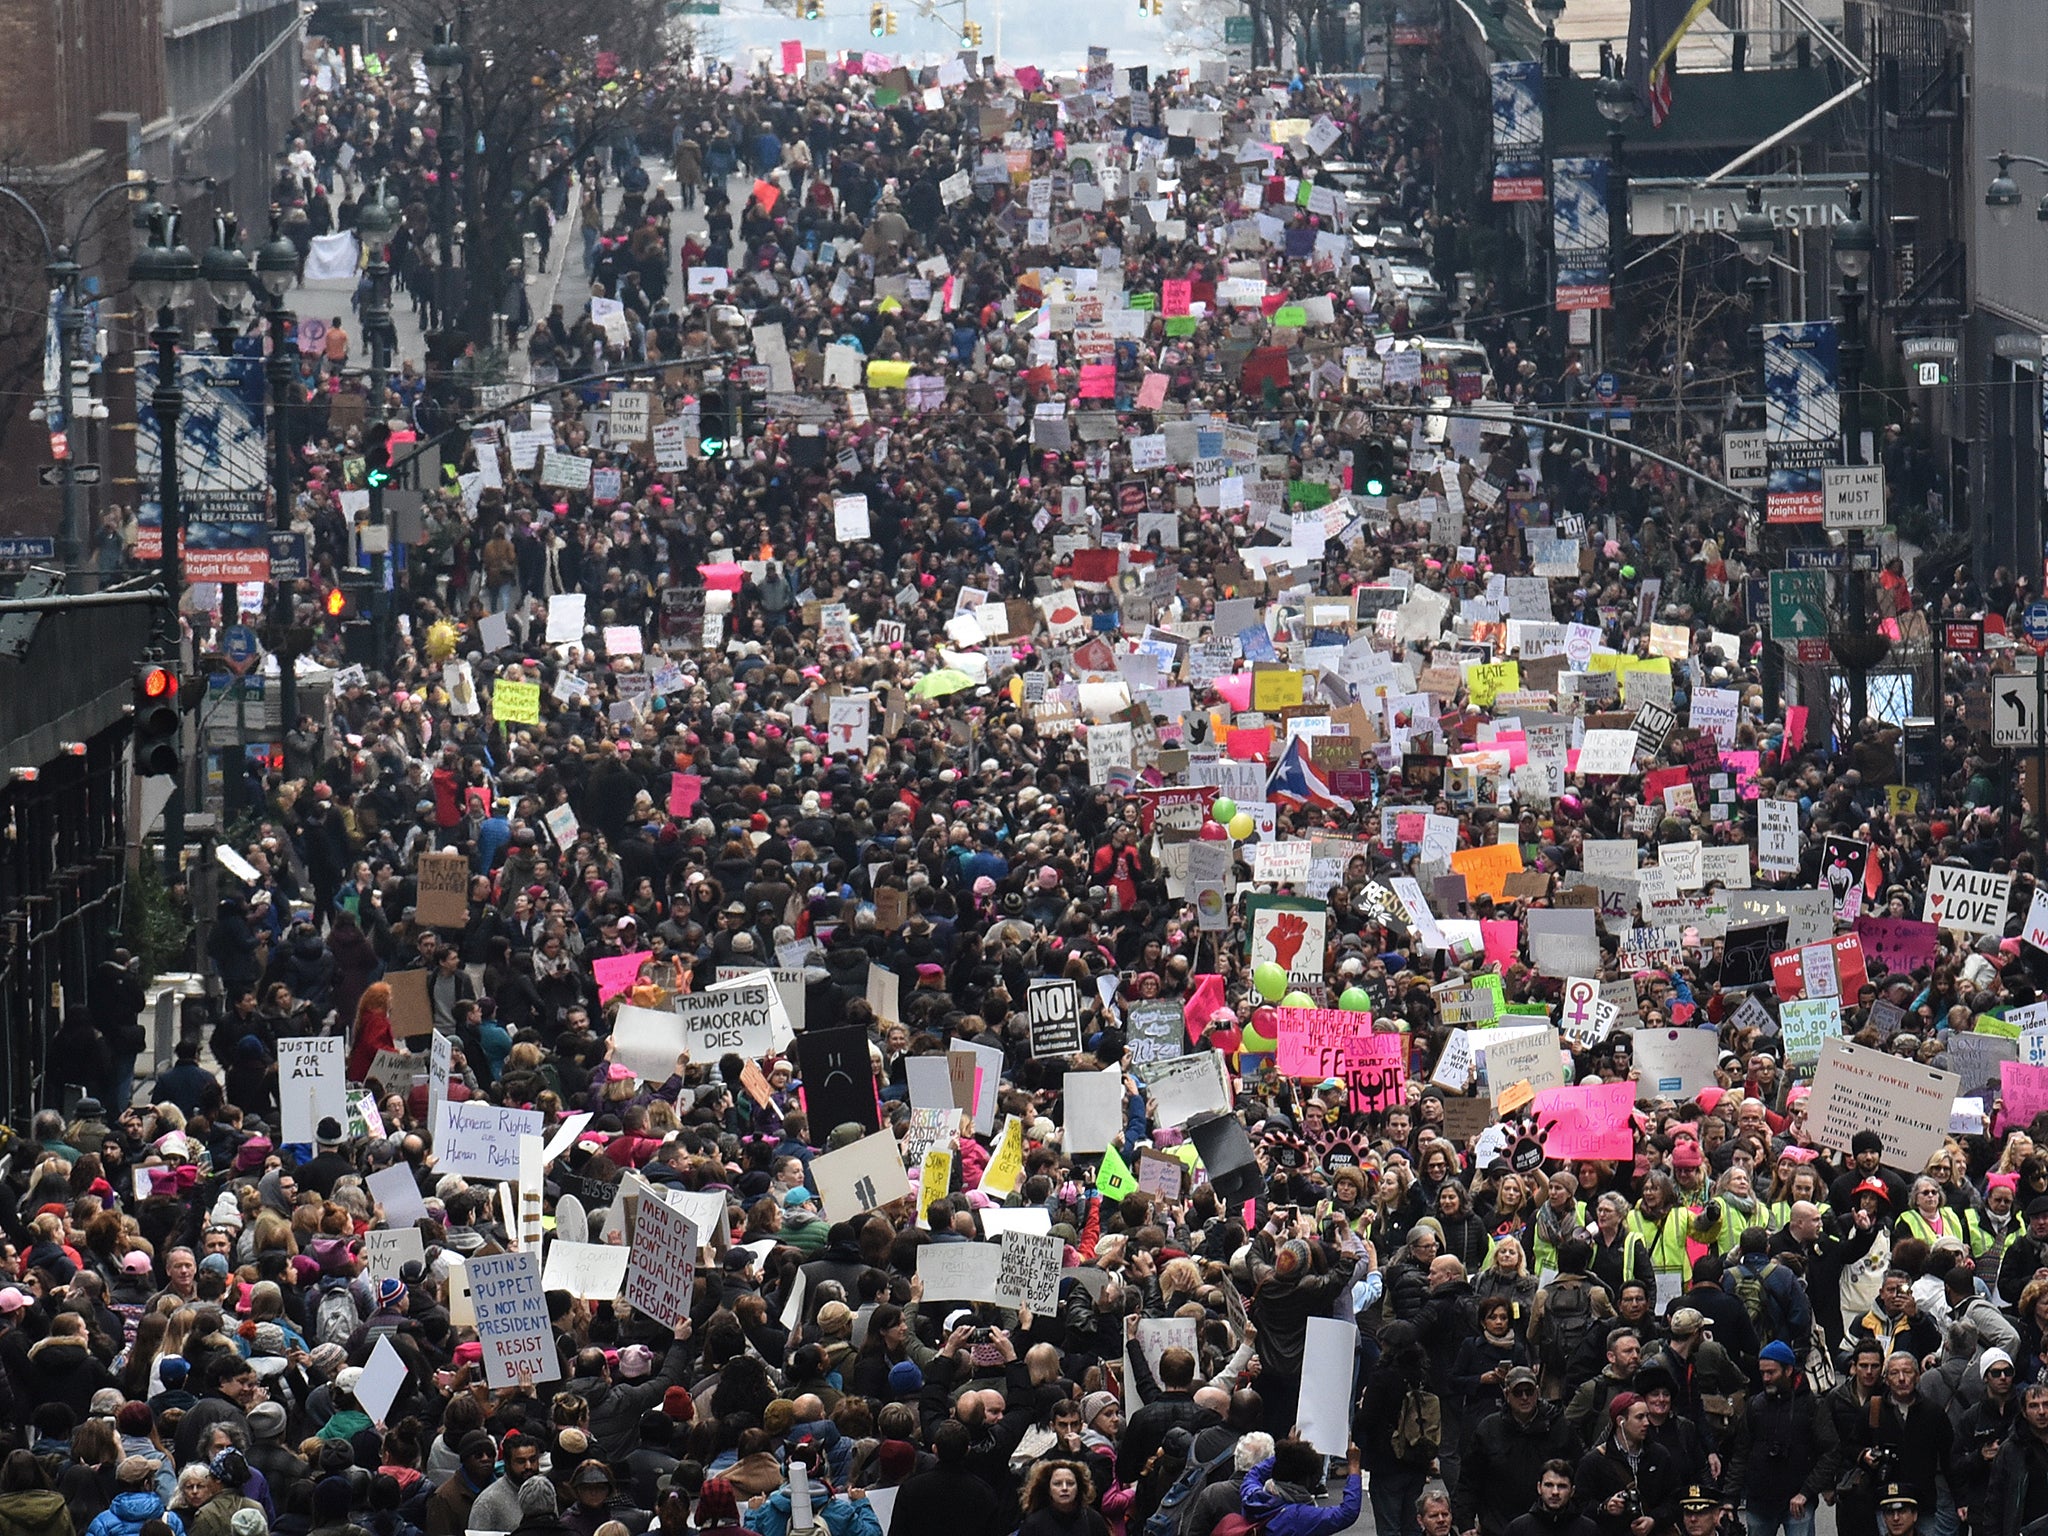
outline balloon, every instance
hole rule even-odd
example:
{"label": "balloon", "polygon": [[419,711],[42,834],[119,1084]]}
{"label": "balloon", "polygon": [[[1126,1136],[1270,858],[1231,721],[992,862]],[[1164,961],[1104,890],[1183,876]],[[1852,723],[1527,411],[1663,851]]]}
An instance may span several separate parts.
{"label": "balloon", "polygon": [[1214,822],[1227,825],[1238,814],[1235,802],[1227,797],[1220,797],[1213,802],[1210,811],[1210,817]]}
{"label": "balloon", "polygon": [[1278,965],[1269,961],[1258,964],[1253,971],[1253,985],[1259,996],[1269,1002],[1278,1002],[1287,991],[1287,973]]}
{"label": "balloon", "polygon": [[1276,1033],[1277,1022],[1274,1010],[1268,1006],[1254,1010],[1252,1017],[1252,1026],[1261,1033],[1270,1037]]}
{"label": "balloon", "polygon": [[1256,821],[1249,812],[1240,810],[1229,819],[1228,830],[1231,837],[1243,841],[1252,835],[1256,828]]}
{"label": "balloon", "polygon": [[1213,821],[1203,823],[1199,834],[1200,840],[1226,840],[1229,834],[1226,828]]}
{"label": "balloon", "polygon": [[1338,1007],[1343,1011],[1366,1012],[1370,1010],[1371,1000],[1366,992],[1356,987],[1345,988],[1339,999]]}
{"label": "balloon", "polygon": [[1271,1053],[1277,1049],[1277,1041],[1270,1036],[1261,1032],[1253,1025],[1242,1030],[1238,1049],[1243,1052],[1262,1053]]}
{"label": "balloon", "polygon": [[1289,991],[1279,1000],[1281,1007],[1301,1009],[1311,1009],[1316,1006],[1313,998],[1304,992],[1296,991]]}

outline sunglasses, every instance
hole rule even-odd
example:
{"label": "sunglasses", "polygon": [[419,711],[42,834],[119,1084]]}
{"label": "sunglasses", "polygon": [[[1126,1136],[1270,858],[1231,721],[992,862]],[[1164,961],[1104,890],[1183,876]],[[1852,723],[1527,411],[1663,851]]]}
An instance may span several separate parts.
{"label": "sunglasses", "polygon": [[1532,1384],[1523,1383],[1508,1388],[1508,1395],[1517,1396],[1534,1395],[1538,1388]]}
{"label": "sunglasses", "polygon": [[1982,1373],[1985,1377],[2004,1376],[2013,1376],[2015,1372],[2013,1367],[1995,1367],[1987,1370]]}

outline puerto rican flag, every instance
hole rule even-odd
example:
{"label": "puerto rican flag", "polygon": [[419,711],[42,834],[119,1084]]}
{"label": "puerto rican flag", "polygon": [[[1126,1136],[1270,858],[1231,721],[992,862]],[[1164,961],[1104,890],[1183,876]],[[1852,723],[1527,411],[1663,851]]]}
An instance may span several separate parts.
{"label": "puerto rican flag", "polygon": [[1297,736],[1288,745],[1269,775],[1266,792],[1269,801],[1298,809],[1307,806],[1320,806],[1354,814],[1356,808],[1351,801],[1335,794],[1328,782],[1310,761],[1306,738]]}

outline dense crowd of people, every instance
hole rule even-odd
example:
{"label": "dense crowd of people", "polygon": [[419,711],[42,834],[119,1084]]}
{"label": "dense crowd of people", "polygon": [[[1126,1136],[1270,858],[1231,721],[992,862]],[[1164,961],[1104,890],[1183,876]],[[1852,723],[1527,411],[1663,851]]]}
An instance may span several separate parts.
{"label": "dense crowd of people", "polygon": [[[1370,1518],[1381,1536],[1705,1536],[1736,1510],[1752,1536],[1810,1536],[1821,1503],[1843,1531],[2017,1536],[2048,1513],[2048,1153],[1972,1078],[1930,1160],[1808,1118],[1816,1060],[1789,1004],[1833,996],[1832,1031],[1915,1070],[1972,1072],[2040,997],[2033,826],[2006,768],[1951,709],[1928,776],[1906,783],[1894,728],[1780,701],[1742,595],[1760,536],[1750,503],[1483,413],[1568,406],[1584,361],[1480,290],[1464,338],[1432,338],[1353,231],[1396,231],[1447,285],[1472,242],[1468,188],[1437,185],[1424,77],[1400,110],[1317,83],[1099,66],[1064,84],[1027,69],[671,79],[616,121],[537,156],[532,228],[544,261],[581,263],[590,295],[535,323],[522,348],[537,379],[649,365],[463,436],[405,560],[394,650],[317,688],[275,762],[252,765],[231,840],[248,865],[204,930],[219,1009],[139,1086],[141,980],[123,956],[64,1023],[56,1073],[91,1096],[39,1116],[0,1184],[1,1527],[38,1536],[782,1533],[820,1523],[835,1536],[1327,1536]],[[442,1099],[580,1116],[541,1179],[548,1239],[630,1243],[649,1199],[715,1195],[685,1317],[549,1288],[552,1369],[499,1379],[463,1294],[468,1261],[541,1242],[487,1180],[437,1169]],[[278,195],[344,205],[381,174],[407,212],[393,264],[409,286],[425,260],[432,106],[397,67],[311,90]],[[772,1051],[629,1063],[616,1020],[766,969],[799,1015]],[[1563,1024],[1571,977],[1598,983],[1605,1027],[1564,1031],[1536,1072],[1572,1091],[1632,1081],[1602,1156],[1554,1156],[1561,1131],[1485,1055],[1488,1026]],[[1059,1240],[1057,1305],[925,1294],[932,1256],[1019,1227]],[[294,1143],[280,1060],[307,1036],[341,1036],[362,1101]],[[298,511],[329,582],[353,550],[341,497],[357,426],[315,427]],[[879,1129],[908,1149],[911,1198],[838,1209],[813,1168]],[[1911,584],[1897,562],[1872,587],[1880,626],[1925,610],[2006,618],[2027,585]],[[1392,1068],[1282,1074],[1290,1037],[1338,1019],[1392,1042]],[[1941,865],[2011,878],[1984,932],[1920,921]],[[1826,892],[1781,914],[1769,952],[1801,952],[1791,979],[1728,938],[1735,895]],[[847,1098],[803,1068],[814,1035],[859,1033],[874,1091]],[[1033,983],[1074,982],[1082,1017],[1069,1049],[1042,1051]],[[426,922],[421,857],[466,860],[466,919]],[[383,1266],[390,1170],[410,1173],[420,1257]],[[1645,1040],[1712,1040],[1692,1080],[1642,1070]],[[1078,1147],[1080,1076],[1109,1079],[1115,1133]],[[1640,735],[1621,772],[1581,771],[1589,731]],[[1758,863],[1767,806],[1794,818],[1790,862]],[[1224,1113],[1189,1114],[1187,1063],[1207,1059]],[[1863,934],[1856,972],[1815,973],[1811,949]],[[931,1059],[999,1062],[998,1082],[936,1080]],[[1539,937],[1594,908],[1566,970]],[[1378,437],[1398,450],[1385,495],[1358,474]],[[722,455],[702,412],[721,390],[735,407]],[[1717,471],[1712,438],[1678,456]]]}

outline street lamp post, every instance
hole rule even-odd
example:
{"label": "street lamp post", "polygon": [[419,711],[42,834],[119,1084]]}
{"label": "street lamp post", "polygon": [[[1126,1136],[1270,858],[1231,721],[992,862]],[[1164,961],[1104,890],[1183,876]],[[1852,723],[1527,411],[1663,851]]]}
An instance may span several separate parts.
{"label": "street lamp post", "polygon": [[[1753,182],[1748,186],[1745,211],[1738,218],[1736,238],[1741,256],[1750,269],[1745,284],[1752,317],[1749,336],[1759,411],[1766,427],[1768,414],[1764,333],[1773,286],[1770,265],[1777,252],[1777,228],[1763,209],[1761,187]],[[1775,715],[1782,691],[1783,658],[1765,623],[1760,668],[1766,713]],[[1768,483],[1757,491],[1755,519],[1755,547],[1767,573],[1770,567],[1767,515]]]}
{"label": "street lamp post", "polygon": [[[292,524],[293,475],[288,410],[296,381],[298,352],[294,314],[284,306],[284,297],[297,278],[297,252],[291,241],[280,233],[280,210],[272,209],[271,236],[258,253],[255,263],[256,279],[265,300],[263,315],[268,327],[270,351],[265,370],[271,405],[272,492],[274,528],[288,532]],[[279,716],[281,737],[297,727],[296,660],[300,646],[297,637],[295,583],[278,580],[273,573],[269,594],[268,641],[279,662]]]}
{"label": "street lamp post", "polygon": [[435,213],[439,261],[434,288],[435,321],[444,361],[450,360],[449,335],[459,329],[453,322],[454,282],[455,177],[458,154],[456,127],[457,86],[469,61],[452,22],[438,25],[436,42],[426,50],[422,62],[438,103],[438,183]]}
{"label": "street lamp post", "polygon": [[[124,180],[100,189],[83,208],[68,243],[57,243],[45,219],[27,199],[11,188],[0,184],[0,195],[17,205],[37,227],[46,254],[45,275],[49,288],[58,294],[56,325],[58,347],[56,391],[44,404],[45,425],[52,433],[69,430],[75,395],[71,374],[87,318],[79,299],[84,272],[74,256],[83,246],[89,221],[102,202],[119,193],[137,202],[150,195],[154,183]],[[58,462],[63,502],[59,536],[60,561],[67,572],[80,570],[87,561],[75,467],[77,444],[67,443],[68,452]]]}
{"label": "street lamp post", "polygon": [[239,247],[239,226],[233,214],[222,214],[215,217],[213,242],[200,257],[200,275],[215,305],[214,343],[218,356],[231,357],[250,303],[253,269],[247,255]]}
{"label": "street lamp post", "polygon": [[[157,655],[168,666],[182,671],[182,633],[178,610],[184,587],[181,552],[183,522],[177,428],[185,404],[178,373],[178,350],[183,334],[180,313],[190,303],[200,264],[178,237],[176,213],[162,212],[152,217],[149,243],[134,257],[129,274],[136,299],[155,319],[148,337],[156,353],[156,382],[151,398],[159,442],[158,489],[161,540],[159,566],[165,597]],[[178,878],[183,839],[183,785],[175,783],[164,813],[164,853],[167,880]]]}
{"label": "street lamp post", "polygon": [[[1634,94],[1622,76],[1623,62],[1608,44],[1602,44],[1602,74],[1594,88],[1596,106],[1608,126],[1607,202],[1608,208],[1609,312],[1606,330],[1613,334],[1607,352],[1618,352],[1620,337],[1618,300],[1628,215],[1624,161],[1624,129],[1637,110]],[[1611,366],[1612,356],[1603,356],[1603,361]]]}
{"label": "street lamp post", "polygon": [[[399,217],[395,203],[389,200],[381,175],[364,199],[358,214],[357,229],[367,248],[370,291],[362,316],[370,351],[369,389],[366,420],[371,426],[388,422],[390,411],[387,396],[388,374],[395,335],[390,312],[390,268],[388,262],[388,241]],[[386,528],[384,544],[378,555],[374,608],[379,658],[388,660],[391,611],[390,534],[385,508],[385,476],[371,475],[368,484],[370,525]]]}
{"label": "street lamp post", "polygon": [[[1862,188],[1851,186],[1847,221],[1836,227],[1832,239],[1832,257],[1841,280],[1842,331],[1838,354],[1841,383],[1841,423],[1846,465],[1861,465],[1861,387],[1865,356],[1862,282],[1868,274],[1875,247],[1874,232],[1861,214]],[[1868,714],[1868,672],[1890,649],[1883,636],[1873,633],[1868,618],[1869,573],[1863,569],[1863,532],[1851,529],[1846,536],[1851,568],[1847,574],[1847,634],[1836,638],[1837,659],[1848,673],[1852,732]]]}

